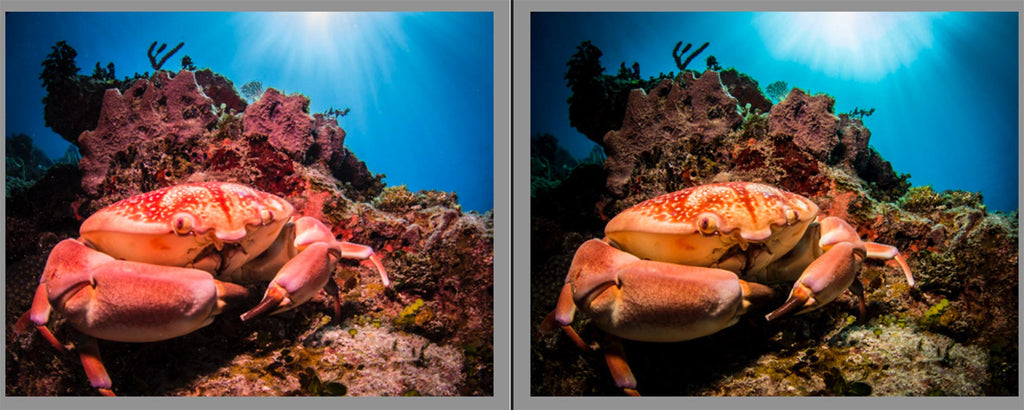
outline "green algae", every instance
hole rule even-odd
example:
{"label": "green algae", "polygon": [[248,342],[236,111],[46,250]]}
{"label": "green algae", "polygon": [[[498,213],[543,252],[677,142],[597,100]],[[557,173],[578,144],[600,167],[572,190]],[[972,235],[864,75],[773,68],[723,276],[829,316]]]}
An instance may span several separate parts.
{"label": "green algae", "polygon": [[944,203],[943,198],[938,193],[934,191],[930,185],[910,187],[905,195],[898,200],[900,206],[905,210],[912,212],[930,212]]}
{"label": "green algae", "polygon": [[980,193],[961,190],[945,190],[940,193],[935,191],[930,185],[915,187],[910,187],[905,195],[899,199],[899,203],[904,210],[915,212],[927,213],[932,211],[962,207],[984,210],[985,212],[986,208],[983,202],[983,198]]}
{"label": "green algae", "polygon": [[395,327],[406,328],[414,325],[417,321],[416,319],[419,313],[424,307],[425,303],[422,298],[417,298],[413,303],[403,308],[402,310],[394,320]]}
{"label": "green algae", "polygon": [[918,323],[925,328],[933,328],[939,325],[943,316],[949,307],[949,299],[943,298],[936,304],[928,308],[928,310],[918,319]]}

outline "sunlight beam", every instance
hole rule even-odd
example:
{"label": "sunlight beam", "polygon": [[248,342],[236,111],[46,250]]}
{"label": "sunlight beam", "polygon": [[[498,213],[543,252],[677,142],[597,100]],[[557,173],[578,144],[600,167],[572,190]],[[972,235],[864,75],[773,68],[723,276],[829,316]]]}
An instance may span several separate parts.
{"label": "sunlight beam", "polygon": [[790,61],[805,65],[834,77],[862,81],[877,81],[902,68],[908,67],[914,62],[921,51],[932,47],[934,39],[932,33],[932,21],[942,13],[862,12],[799,12],[795,13],[765,13],[755,18],[754,23],[772,57],[780,61]]}

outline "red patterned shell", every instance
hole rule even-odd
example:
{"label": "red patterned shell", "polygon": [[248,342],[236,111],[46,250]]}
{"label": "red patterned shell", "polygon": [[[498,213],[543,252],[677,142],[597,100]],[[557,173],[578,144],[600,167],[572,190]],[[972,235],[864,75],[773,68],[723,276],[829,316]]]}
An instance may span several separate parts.
{"label": "red patterned shell", "polygon": [[701,232],[698,225],[705,218],[712,218],[720,233],[729,234],[738,229],[740,234],[745,240],[754,242],[766,239],[772,235],[771,227],[794,224],[794,220],[805,221],[815,218],[819,208],[805,197],[762,184],[745,182],[729,182],[697,186],[653,198],[638,204],[622,212],[611,220],[606,227],[606,234],[625,232],[636,232],[660,234],[681,235]]}
{"label": "red patterned shell", "polygon": [[221,237],[236,237],[245,233],[246,226],[262,225],[268,215],[275,220],[288,219],[294,210],[291,204],[280,197],[239,184],[215,182],[205,182],[172,186],[127,198],[97,212],[84,221],[80,229],[82,236],[104,232],[134,234],[169,234],[174,232],[173,222],[176,215],[186,214],[194,218],[193,232],[202,234],[212,229]]}

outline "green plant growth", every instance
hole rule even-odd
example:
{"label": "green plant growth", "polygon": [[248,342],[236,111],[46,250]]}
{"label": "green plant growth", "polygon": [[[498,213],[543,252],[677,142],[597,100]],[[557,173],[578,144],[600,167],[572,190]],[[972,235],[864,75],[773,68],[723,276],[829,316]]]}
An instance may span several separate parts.
{"label": "green plant growth", "polygon": [[335,119],[346,116],[350,112],[350,108],[347,107],[341,110],[336,109],[332,106],[331,108],[324,112],[324,117],[330,117]]}
{"label": "green plant growth", "polygon": [[373,201],[374,206],[379,209],[390,212],[404,211],[416,203],[416,198],[415,194],[407,189],[406,185],[398,185],[396,186],[390,186],[383,188],[383,192]]}
{"label": "green plant growth", "polygon": [[191,71],[195,71],[198,69],[197,68],[194,64],[190,56],[186,55],[182,57],[181,63],[182,69],[188,70]]}
{"label": "green plant growth", "polygon": [[921,187],[911,187],[904,196],[899,199],[900,206],[905,210],[916,212],[930,212],[936,210],[946,209],[964,206],[969,208],[986,209],[982,202],[984,197],[979,193],[960,190],[946,190],[941,193],[935,192],[929,184]]}
{"label": "green plant growth", "polygon": [[919,322],[923,327],[930,328],[937,327],[940,323],[940,319],[949,307],[949,302],[946,298],[942,298],[939,303],[928,308],[926,312],[920,317]]}
{"label": "green plant growth", "polygon": [[856,107],[847,114],[851,117],[857,117],[862,120],[866,116],[871,116],[875,112],[875,108],[871,108],[866,110],[865,109],[861,109],[858,107]]}
{"label": "green plant growth", "polygon": [[859,381],[850,381],[846,379],[838,368],[834,367],[830,367],[823,375],[824,382],[829,393],[836,396],[867,396],[871,395],[873,389],[869,384]]}
{"label": "green plant growth", "polygon": [[345,396],[347,393],[347,386],[341,383],[329,381],[326,382],[321,379],[313,368],[306,367],[303,372],[299,373],[299,382],[305,392],[312,396]]}
{"label": "green plant growth", "polygon": [[943,204],[943,199],[938,193],[934,191],[930,185],[910,187],[905,195],[899,199],[899,205],[905,210],[913,212],[929,212]]}
{"label": "green plant growth", "polygon": [[97,62],[92,75],[92,78],[97,80],[111,82],[116,80],[114,62],[109,62],[105,69],[101,68],[100,62]]}
{"label": "green plant growth", "polygon": [[[63,40],[58,42],[52,47],[52,51],[42,63],[43,70],[39,77],[43,82],[43,87],[52,94],[53,88],[61,86],[73,80],[77,75],[80,69],[76,66],[75,59],[78,53]],[[44,103],[46,102],[46,98],[44,98]]]}
{"label": "green plant growth", "polygon": [[711,55],[709,55],[706,60],[707,69],[713,70],[716,71],[721,71],[722,67],[718,62],[715,56]]}
{"label": "green plant growth", "polygon": [[413,325],[417,315],[424,306],[425,304],[422,298],[417,298],[413,303],[402,309],[402,310],[394,320],[395,327],[405,328]]}

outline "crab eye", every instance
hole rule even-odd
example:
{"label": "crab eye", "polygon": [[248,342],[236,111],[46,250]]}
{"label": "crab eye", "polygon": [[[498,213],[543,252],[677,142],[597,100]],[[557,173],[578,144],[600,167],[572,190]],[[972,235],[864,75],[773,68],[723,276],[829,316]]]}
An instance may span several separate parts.
{"label": "crab eye", "polygon": [[186,214],[176,214],[172,219],[172,227],[175,232],[180,235],[185,235],[191,233],[193,229],[194,225],[194,219],[192,215]]}
{"label": "crab eye", "polygon": [[714,218],[708,215],[701,215],[698,220],[698,228],[701,233],[708,235],[716,233],[718,229],[717,222]]}
{"label": "crab eye", "polygon": [[789,225],[791,225],[795,223],[799,220],[799,215],[795,210],[791,209],[786,209],[785,214],[788,226]]}
{"label": "crab eye", "polygon": [[271,223],[274,219],[274,215],[272,211],[265,209],[261,209],[259,213],[260,215],[262,225],[266,225]]}

